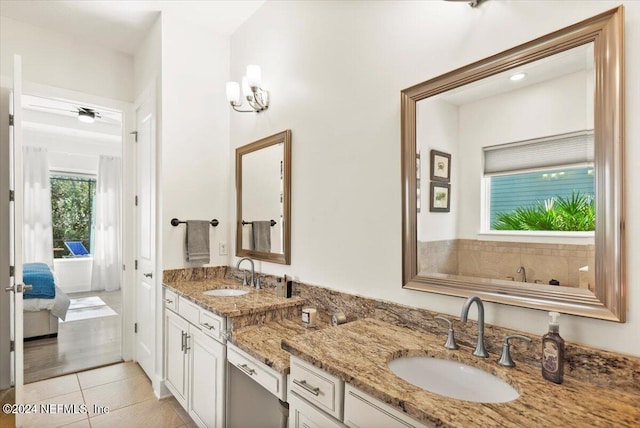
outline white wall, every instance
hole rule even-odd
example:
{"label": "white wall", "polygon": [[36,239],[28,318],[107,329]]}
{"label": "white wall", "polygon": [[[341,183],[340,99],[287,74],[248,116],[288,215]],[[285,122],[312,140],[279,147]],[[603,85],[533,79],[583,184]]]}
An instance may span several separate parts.
{"label": "white wall", "polygon": [[[463,3],[433,2],[288,2],[268,1],[231,38],[231,75],[238,79],[249,62],[262,65],[264,85],[271,90],[272,102],[268,111],[255,115],[233,113],[231,121],[231,146],[236,147],[288,128],[293,134],[292,257],[292,266],[258,263],[264,272],[295,275],[304,281],[458,316],[463,299],[401,289],[401,263],[400,90],[569,25],[624,3],[626,7],[626,76],[640,76],[640,53],[632,42],[640,39],[640,3],[632,1],[489,1],[474,9]],[[628,238],[626,249],[628,276],[628,323],[621,324],[570,316],[561,318],[561,331],[566,340],[640,356],[640,341],[635,340],[640,324],[640,240]],[[640,80],[628,78],[626,84],[627,145],[626,150],[627,213],[640,212],[640,198],[629,197],[635,192],[631,185],[640,181],[640,145],[632,143],[640,138],[640,123],[631,119],[640,116]],[[487,322],[541,335],[546,332],[548,316],[545,312],[487,303]],[[628,237],[640,236],[640,217],[627,214],[626,231]]]}
{"label": "white wall", "polygon": [[[457,106],[439,99],[428,99],[417,103],[416,110],[416,140],[417,148],[421,154],[421,212],[418,216],[418,241],[430,241],[458,239],[458,225],[460,213],[458,209],[459,196],[463,187],[458,178],[463,167],[460,161],[459,150],[459,110]],[[430,212],[430,194],[431,150],[436,150],[451,154],[451,176],[450,209],[449,213],[441,212]]]}
{"label": "white wall", "polygon": [[229,75],[229,37],[217,35],[213,30],[199,27],[167,12],[162,17],[162,136],[160,184],[162,188],[161,212],[159,218],[162,236],[162,269],[170,269],[198,265],[186,262],[184,253],[185,225],[174,227],[169,224],[171,218],[202,220],[219,219],[220,225],[210,228],[211,265],[227,265],[229,256],[219,256],[218,242],[228,242],[230,226],[234,221],[228,212],[229,192],[233,190],[230,180],[229,115],[230,109],[225,96],[225,85]]}
{"label": "white wall", "polygon": [[23,80],[124,101],[133,101],[133,62],[131,56],[104,48],[98,45],[1,16],[0,21],[0,75],[5,76],[12,76],[13,54],[22,54],[23,68]]}

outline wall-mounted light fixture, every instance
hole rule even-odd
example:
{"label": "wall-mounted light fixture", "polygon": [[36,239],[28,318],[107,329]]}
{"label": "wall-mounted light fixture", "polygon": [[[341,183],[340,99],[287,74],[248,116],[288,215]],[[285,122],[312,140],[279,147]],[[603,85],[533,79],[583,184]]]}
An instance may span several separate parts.
{"label": "wall-mounted light fixture", "polygon": [[268,108],[269,104],[269,93],[260,87],[261,81],[261,70],[259,66],[255,65],[247,65],[246,74],[242,79],[242,93],[253,110],[240,110],[239,108],[242,104],[240,96],[240,85],[234,81],[227,82],[226,87],[226,93],[227,99],[234,110],[240,112],[254,112],[258,113]]}

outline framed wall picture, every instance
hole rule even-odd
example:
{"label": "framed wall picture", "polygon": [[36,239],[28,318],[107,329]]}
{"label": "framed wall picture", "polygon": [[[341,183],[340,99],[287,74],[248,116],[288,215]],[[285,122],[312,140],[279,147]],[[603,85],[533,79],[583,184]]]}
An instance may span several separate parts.
{"label": "framed wall picture", "polygon": [[430,191],[430,212],[450,212],[450,197],[451,185],[447,183],[431,182]]}
{"label": "framed wall picture", "polygon": [[451,173],[451,155],[446,153],[435,150],[431,150],[430,154],[431,166],[430,177],[432,181],[448,182],[450,181]]}

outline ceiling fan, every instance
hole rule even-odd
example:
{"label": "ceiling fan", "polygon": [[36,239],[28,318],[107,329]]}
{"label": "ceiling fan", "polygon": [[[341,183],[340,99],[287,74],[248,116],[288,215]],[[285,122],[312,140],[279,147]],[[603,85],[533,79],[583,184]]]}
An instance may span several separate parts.
{"label": "ceiling fan", "polygon": [[93,109],[84,107],[78,107],[77,111],[78,113],[78,118],[81,122],[88,123],[92,123],[94,122],[96,118],[102,118],[102,115],[97,111]]}
{"label": "ceiling fan", "polygon": [[64,105],[59,106],[36,103],[37,104],[29,104],[25,107],[37,110],[54,110],[62,112],[71,113],[75,114],[81,122],[88,123],[94,123],[96,119],[99,119],[109,121],[113,121],[110,117],[105,117],[97,110],[87,107],[72,105]]}

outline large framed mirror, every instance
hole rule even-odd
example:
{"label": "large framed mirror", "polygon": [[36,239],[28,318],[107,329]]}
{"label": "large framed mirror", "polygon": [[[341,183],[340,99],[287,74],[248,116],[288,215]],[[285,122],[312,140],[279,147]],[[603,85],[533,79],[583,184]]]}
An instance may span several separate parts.
{"label": "large framed mirror", "polygon": [[463,297],[474,295],[493,302],[621,322],[625,321],[623,145],[624,125],[624,51],[623,6],[401,91],[403,218],[403,288]]}
{"label": "large framed mirror", "polygon": [[291,221],[291,130],[286,130],[236,149],[236,195],[237,203],[236,240],[236,256],[250,258],[283,264],[290,264]]}

